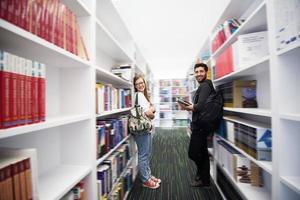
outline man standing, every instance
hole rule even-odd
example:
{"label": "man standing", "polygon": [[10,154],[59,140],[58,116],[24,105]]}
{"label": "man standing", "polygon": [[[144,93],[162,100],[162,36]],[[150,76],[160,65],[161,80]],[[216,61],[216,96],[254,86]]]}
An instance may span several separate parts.
{"label": "man standing", "polygon": [[202,63],[199,63],[194,65],[194,75],[199,84],[199,86],[194,96],[193,100],[193,104],[187,106],[182,104],[179,105],[184,109],[188,111],[192,111],[192,126],[191,124],[192,132],[189,147],[188,154],[189,158],[194,161],[197,167],[197,172],[195,177],[191,184],[192,187],[205,187],[210,186],[210,169],[209,156],[207,146],[207,137],[211,130],[210,129],[208,124],[204,124],[199,122],[199,115],[201,112],[207,99],[213,90],[212,84],[211,80],[207,80],[207,74],[208,68],[206,64]]}

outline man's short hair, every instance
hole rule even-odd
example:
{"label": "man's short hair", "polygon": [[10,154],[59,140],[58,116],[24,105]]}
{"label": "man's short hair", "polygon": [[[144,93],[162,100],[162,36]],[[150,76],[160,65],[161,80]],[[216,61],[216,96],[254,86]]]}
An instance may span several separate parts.
{"label": "man's short hair", "polygon": [[203,67],[206,72],[208,71],[208,66],[206,64],[202,63],[198,63],[194,65],[194,70],[199,67]]}

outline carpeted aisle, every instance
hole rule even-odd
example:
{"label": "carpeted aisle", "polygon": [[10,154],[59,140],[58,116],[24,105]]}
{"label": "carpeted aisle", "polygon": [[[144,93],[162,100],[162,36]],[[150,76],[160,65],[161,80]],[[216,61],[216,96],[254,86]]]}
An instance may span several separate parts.
{"label": "carpeted aisle", "polygon": [[154,190],[142,187],[141,181],[137,178],[127,199],[130,200],[180,200],[184,199],[191,200],[207,200],[211,199],[216,200],[222,199],[217,189],[214,184],[209,188],[193,188],[189,186],[190,181],[194,176],[196,168],[193,163],[189,159],[187,153],[189,141],[189,138],[186,133],[186,129],[172,128],[168,129],[157,129],[153,139],[153,145],[151,165],[152,174],[162,179],[161,185],[159,189]]}

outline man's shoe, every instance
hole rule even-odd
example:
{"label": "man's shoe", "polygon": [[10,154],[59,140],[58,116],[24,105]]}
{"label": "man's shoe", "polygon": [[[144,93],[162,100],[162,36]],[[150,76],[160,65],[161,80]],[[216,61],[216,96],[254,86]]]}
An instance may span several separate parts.
{"label": "man's shoe", "polygon": [[204,183],[200,180],[196,181],[195,180],[191,182],[190,185],[192,187],[210,187],[210,183]]}

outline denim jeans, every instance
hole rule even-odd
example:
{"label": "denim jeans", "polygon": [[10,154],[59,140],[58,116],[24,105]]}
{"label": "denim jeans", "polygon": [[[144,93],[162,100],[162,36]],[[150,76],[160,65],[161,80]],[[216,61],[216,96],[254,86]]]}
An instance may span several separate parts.
{"label": "denim jeans", "polygon": [[134,138],[136,142],[138,150],[138,168],[140,176],[141,181],[144,182],[148,180],[150,178],[151,174],[150,163],[150,159],[152,147],[152,138],[151,134],[147,133],[144,134],[136,135],[135,134]]}

